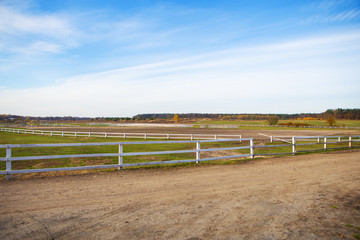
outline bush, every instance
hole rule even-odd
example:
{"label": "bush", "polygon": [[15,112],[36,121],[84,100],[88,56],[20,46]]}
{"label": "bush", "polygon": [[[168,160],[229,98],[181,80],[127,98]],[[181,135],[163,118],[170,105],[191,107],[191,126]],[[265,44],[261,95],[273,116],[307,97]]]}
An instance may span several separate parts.
{"label": "bush", "polygon": [[267,120],[270,126],[271,125],[277,125],[279,121],[279,118],[276,116],[269,116]]}
{"label": "bush", "polygon": [[311,117],[307,117],[303,118],[303,120],[319,120],[319,118]]}
{"label": "bush", "polygon": [[335,123],[336,122],[334,117],[330,116],[328,118],[327,116],[326,122],[330,125],[328,126],[333,126]]}
{"label": "bush", "polygon": [[312,126],[312,125],[305,123],[297,123],[287,122],[285,123],[280,123],[279,125],[283,126],[292,127],[290,126],[297,127]]}

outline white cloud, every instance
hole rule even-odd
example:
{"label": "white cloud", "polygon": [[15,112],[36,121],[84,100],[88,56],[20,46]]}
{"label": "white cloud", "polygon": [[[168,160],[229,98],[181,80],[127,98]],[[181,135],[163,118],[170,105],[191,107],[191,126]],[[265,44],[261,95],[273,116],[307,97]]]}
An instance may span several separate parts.
{"label": "white cloud", "polygon": [[[28,13],[27,9],[4,5],[0,5],[0,57],[4,57],[11,62],[5,68],[14,68],[20,65],[29,64],[33,63],[36,57],[40,55],[45,56],[46,54],[50,56],[63,52],[65,50],[70,49],[78,45],[78,41],[80,36],[80,32],[76,28],[71,21],[71,17],[59,14],[40,14]],[[33,59],[33,61],[29,61],[29,59]]]}
{"label": "white cloud", "polygon": [[360,32],[347,34],[324,36],[276,44],[233,49],[180,59],[172,59],[168,61],[87,75],[76,76],[60,81],[55,85],[21,90],[11,89],[0,89],[0,112],[27,115],[120,116],[129,116],[145,112],[287,112],[294,107],[294,112],[322,111],[331,105],[350,107],[357,103],[347,101],[351,98],[360,100],[357,92],[360,86],[358,63],[360,59]]}
{"label": "white cloud", "polygon": [[33,55],[45,53],[57,53],[61,52],[61,46],[56,44],[49,43],[40,41],[36,42],[34,42],[27,46],[19,47],[15,47],[11,50],[14,52],[17,52],[22,54],[23,55]]}
{"label": "white cloud", "polygon": [[10,7],[0,5],[0,32],[17,35],[27,33],[39,35],[42,35],[59,38],[66,38],[76,33],[76,31],[69,21],[62,16],[58,15],[43,15],[27,14],[16,10]]}

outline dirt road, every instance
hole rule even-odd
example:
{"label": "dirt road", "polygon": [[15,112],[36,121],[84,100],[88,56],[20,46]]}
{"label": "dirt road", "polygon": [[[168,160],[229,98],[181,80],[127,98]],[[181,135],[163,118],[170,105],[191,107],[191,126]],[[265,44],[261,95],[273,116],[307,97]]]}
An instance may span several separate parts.
{"label": "dirt road", "polygon": [[198,239],[354,239],[355,234],[360,234],[360,150],[354,150],[341,153],[328,153],[256,160],[238,165],[204,166],[183,168],[136,170],[125,170],[118,172],[108,172],[69,176],[37,178],[22,180],[0,181],[0,239],[190,239],[194,240]]}

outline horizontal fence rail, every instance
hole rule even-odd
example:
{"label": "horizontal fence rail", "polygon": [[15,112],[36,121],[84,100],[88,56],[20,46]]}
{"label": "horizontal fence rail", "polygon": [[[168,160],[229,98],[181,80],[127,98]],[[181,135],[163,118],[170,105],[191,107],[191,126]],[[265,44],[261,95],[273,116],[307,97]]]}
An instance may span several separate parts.
{"label": "horizontal fence rail", "polygon": [[[11,179],[11,174],[22,173],[29,173],[53,171],[80,170],[111,168],[116,168],[120,169],[124,167],[136,166],[153,165],[176,163],[196,162],[205,161],[245,157],[251,156],[253,149],[251,145],[253,140],[252,138],[245,138],[241,141],[250,141],[250,146],[227,147],[219,148],[211,148],[201,149],[201,143],[232,142],[239,142],[239,139],[202,140],[193,141],[195,140],[166,141],[151,141],[129,142],[117,142],[95,143],[71,143],[49,144],[10,144],[0,145],[0,148],[6,148],[6,157],[0,157],[0,161],[6,161],[6,171],[0,171],[0,174],[7,174],[7,179]],[[43,169],[36,169],[14,170],[11,169],[11,161],[38,160],[68,158],[99,157],[110,157],[119,157],[118,164],[106,165],[89,166]],[[34,156],[12,157],[12,148],[28,148],[51,147],[68,147],[91,146],[108,146],[110,145],[118,145],[120,150],[116,153],[104,153],[82,154],[51,155],[45,156]],[[181,143],[196,143],[195,149],[189,150],[156,151],[146,152],[135,152],[123,153],[123,145],[164,144],[178,144]],[[180,153],[196,153],[196,159],[176,160],[153,162],[130,163],[124,164],[123,161],[123,156],[130,156],[153,155],[166,154],[176,154]],[[208,152],[232,150],[238,150],[240,149],[250,149],[250,154],[242,154],[205,158],[200,157],[200,152]]]}
{"label": "horizontal fence rail", "polygon": [[[356,146],[353,146],[352,143],[360,143],[360,135],[354,136],[270,136],[263,134],[259,135],[270,137],[270,143],[275,142],[275,141],[289,143],[287,144],[267,145],[255,146],[253,147],[258,149],[263,148],[272,148],[287,147],[291,147],[291,151],[287,152],[263,153],[254,154],[254,156],[271,155],[278,155],[291,154],[295,155],[296,153],[300,153],[317,151],[335,149],[341,149],[355,147],[360,147],[360,145]],[[318,145],[322,146],[319,148],[311,149],[297,150],[297,147],[306,146],[316,146]],[[328,145],[330,144],[348,144],[345,146],[333,147],[329,148]],[[304,143],[298,143],[302,141]]]}
{"label": "horizontal fence rail", "polygon": [[241,140],[242,136],[241,135],[207,134],[191,134],[157,133],[124,133],[102,132],[83,132],[79,131],[75,132],[67,131],[62,131],[40,130],[32,130],[16,128],[1,128],[1,131],[5,132],[9,132],[21,134],[30,134],[48,136],[76,137],[90,137],[113,138],[121,138],[125,139],[130,138],[153,139],[168,139],[166,140],[175,139],[183,139],[196,140],[194,139],[202,140],[202,139],[206,140],[215,139],[213,140],[222,139],[232,139],[237,138]]}
{"label": "horizontal fence rail", "polygon": [[[6,174],[6,179],[11,179],[11,174],[75,170],[84,170],[95,169],[114,168],[121,169],[125,167],[182,163],[208,161],[225,159],[244,158],[248,157],[253,158],[256,156],[279,155],[293,155],[304,152],[323,151],[334,149],[340,149],[356,147],[360,147],[360,135],[352,136],[271,136],[260,134],[270,138],[270,142],[278,142],[281,144],[261,145],[254,145],[254,138],[247,138],[199,140],[180,140],[147,141],[125,142],[82,143],[67,143],[45,144],[6,144],[0,145],[0,149],[6,149],[6,157],[0,157],[0,161],[6,162],[6,171],[0,171],[0,174]],[[32,169],[14,170],[11,167],[12,161],[41,160],[68,158],[87,158],[90,157],[118,157],[118,164],[56,168]],[[119,150],[115,153],[70,154],[60,155],[34,156],[12,156],[12,149],[21,148],[71,147],[90,146],[109,146],[112,145],[117,145]],[[123,147],[127,145],[142,145],[147,144],[151,145],[164,144],[178,144],[180,143],[195,144],[195,148],[187,150],[148,151],[142,152],[124,152]],[[131,156],[156,155],[167,154],[181,154],[184,153],[195,153],[195,158],[193,159],[146,162],[124,163],[122,157]],[[241,150],[248,149],[249,153],[243,152],[238,152],[233,155],[227,154],[223,156],[201,158],[201,153],[206,152]],[[240,146],[228,147],[201,148],[201,143],[216,143],[219,142],[243,142]],[[20,129],[10,129],[14,133],[20,133]],[[271,152],[272,147],[276,150]],[[249,144],[244,146],[248,140]],[[264,150],[270,150],[265,153]]]}

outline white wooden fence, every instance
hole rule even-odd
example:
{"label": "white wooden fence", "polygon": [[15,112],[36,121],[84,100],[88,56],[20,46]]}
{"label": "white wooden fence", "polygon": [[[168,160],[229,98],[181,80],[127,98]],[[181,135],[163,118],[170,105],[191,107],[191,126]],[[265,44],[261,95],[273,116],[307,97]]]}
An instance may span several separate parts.
{"label": "white wooden fence", "polygon": [[76,137],[91,137],[114,138],[121,138],[125,139],[129,138],[158,139],[168,139],[166,140],[175,139],[186,139],[193,140],[197,139],[202,140],[232,139],[236,138],[241,139],[242,137],[241,135],[207,134],[185,134],[163,133],[124,133],[102,132],[79,132],[63,131],[41,130],[32,130],[16,128],[1,128],[1,131],[6,132],[29,134],[48,136]]}
{"label": "white wooden fence", "polygon": [[[254,152],[253,143],[253,138],[242,139],[242,141],[250,141],[250,146],[243,146],[220,148],[211,148],[201,149],[201,143],[220,142],[227,142],[234,141],[239,142],[239,139],[206,140],[190,141],[192,140],[168,141],[151,141],[129,142],[117,142],[95,143],[78,143],[44,144],[10,144],[0,145],[0,148],[6,148],[6,157],[0,158],[0,161],[6,161],[6,171],[0,171],[0,174],[7,174],[7,179],[11,179],[11,174],[55,171],[80,170],[110,168],[116,168],[120,169],[124,167],[165,164],[176,163],[196,162],[205,161],[245,157],[252,156]],[[12,170],[11,165],[11,161],[32,160],[42,160],[66,158],[102,157],[110,157],[118,157],[118,164],[108,165],[87,166],[75,167],[39,169]],[[25,148],[48,147],[67,147],[90,146],[107,146],[109,145],[118,145],[119,152],[115,153],[106,153],[84,154],[51,155],[49,156],[37,156],[15,157],[12,156],[12,148]],[[154,151],[150,152],[137,152],[123,153],[123,145],[154,144],[171,144],[188,143],[195,143],[195,149],[191,150]],[[180,160],[176,160],[153,162],[129,163],[123,164],[123,156],[157,155],[162,154],[177,154],[179,153],[196,153],[196,159]],[[200,152],[220,151],[229,150],[238,150],[241,149],[250,149],[250,154],[243,154],[206,158],[200,158]]]}
{"label": "white wooden fence", "polygon": [[[111,168],[116,168],[120,169],[124,167],[165,164],[178,163],[195,162],[225,159],[251,157],[269,155],[280,155],[291,154],[295,155],[296,153],[345,148],[360,147],[360,145],[353,146],[352,143],[360,143],[360,135],[356,136],[295,136],[291,137],[291,142],[287,144],[265,145],[259,145],[255,146],[253,138],[233,139],[202,140],[156,141],[122,142],[88,143],[35,144],[10,144],[0,145],[0,148],[6,148],[6,157],[0,157],[0,161],[6,162],[6,171],[0,171],[0,174],[6,174],[8,180],[11,178],[11,174],[28,173],[55,171],[80,170]],[[12,170],[11,165],[12,161],[31,160],[41,160],[67,158],[102,157],[118,157],[118,164],[59,168],[35,169]],[[12,148],[58,147],[96,146],[105,146],[107,145],[118,145],[118,152],[114,153],[77,154],[38,156],[12,157]],[[150,144],[177,144],[179,143],[191,143],[195,144],[195,149],[189,150],[154,151],[150,152],[137,152],[123,153],[123,145]],[[151,155],[166,154],[177,154],[180,153],[196,153],[195,159],[162,161],[152,162],[123,163],[123,156],[130,156]],[[249,154],[240,154],[206,158],[201,158],[201,152],[209,152],[229,150],[239,150],[241,149],[249,149]],[[249,145],[245,146],[214,148],[201,149],[201,143],[224,142],[234,142],[249,141]],[[280,148],[282,147],[288,147],[292,150],[288,152],[255,153],[255,149],[274,148]],[[320,148],[302,150],[298,151],[296,147],[303,146],[310,146],[319,144]],[[329,148],[329,144],[343,144],[342,146]],[[272,141],[281,138],[278,136],[272,137]],[[346,147],[343,143],[347,143]],[[288,136],[281,136],[288,138]]]}
{"label": "white wooden fence", "polygon": [[[315,151],[339,149],[349,148],[356,147],[360,147],[360,145],[354,146],[353,147],[352,143],[360,143],[360,135],[355,136],[291,136],[293,137],[285,136],[270,136],[270,142],[281,141],[289,144],[266,145],[254,146],[254,148],[272,148],[287,147],[291,147],[291,151],[287,152],[277,153],[266,153],[254,154],[254,156],[275,155],[284,155],[300,153],[311,152]],[[320,148],[302,150],[298,151],[296,146],[311,146],[320,145]],[[349,145],[346,146],[334,147],[329,148],[328,145],[331,144],[341,144],[345,143]]]}

